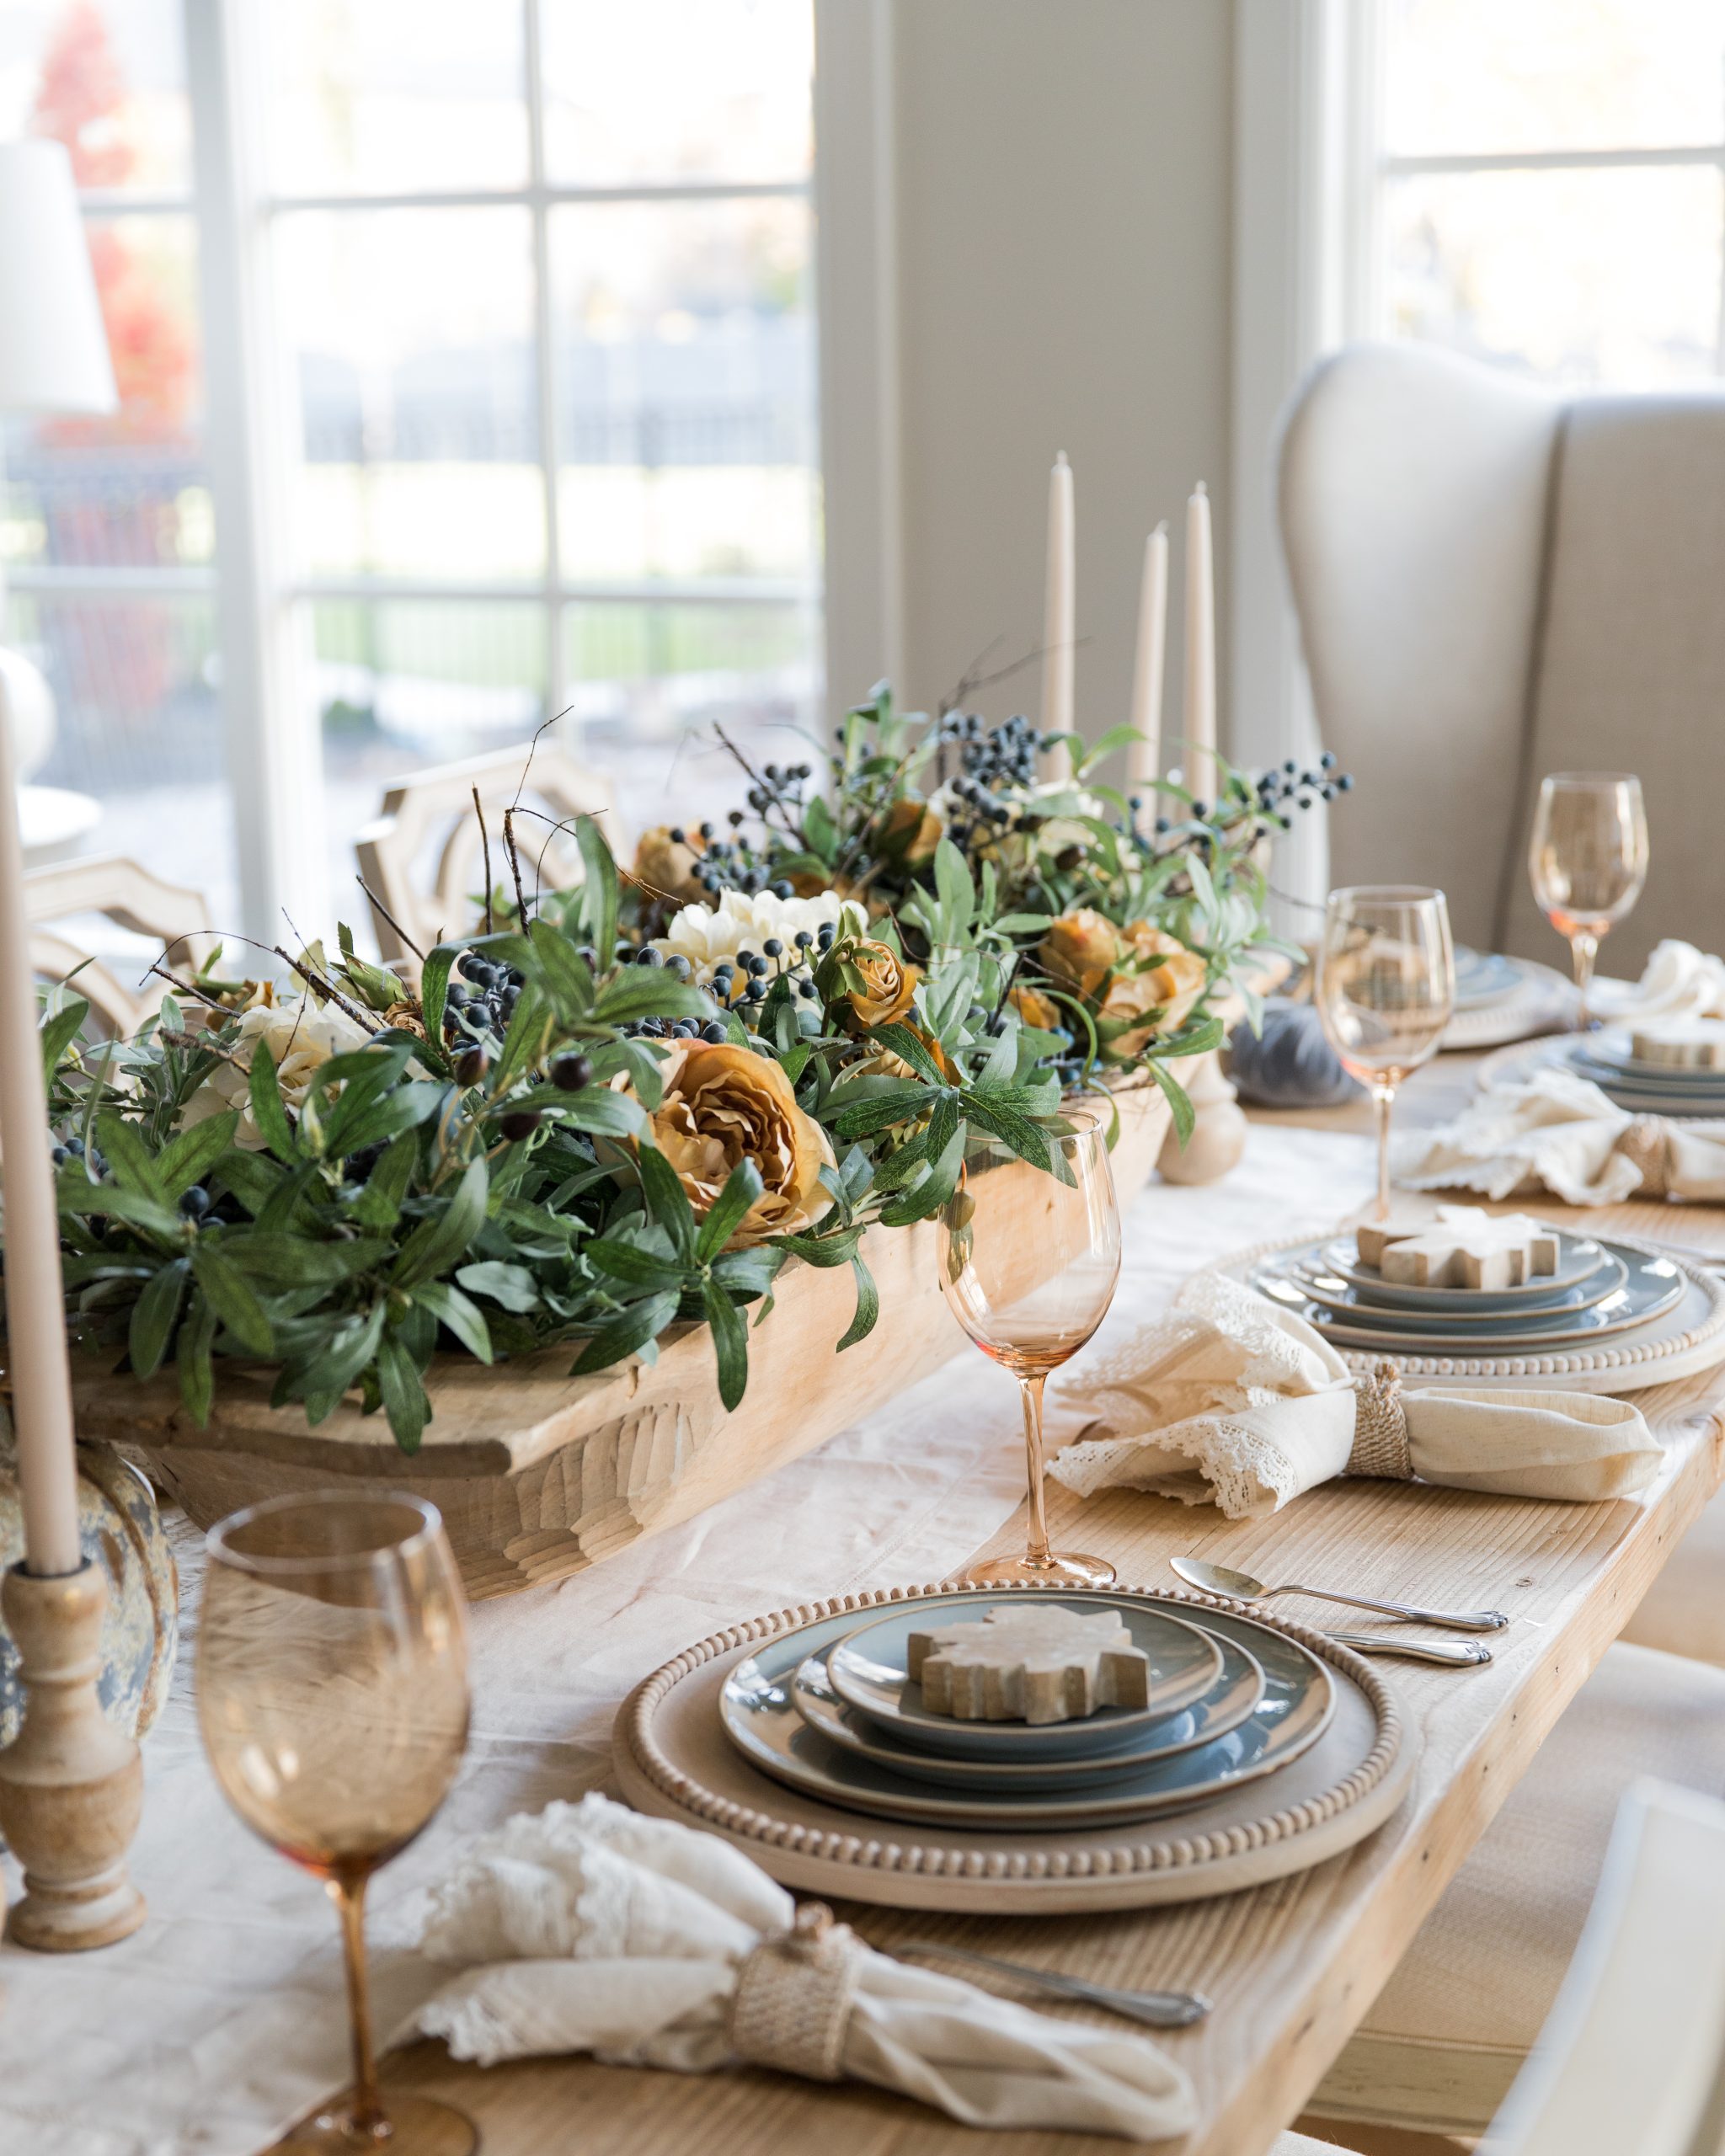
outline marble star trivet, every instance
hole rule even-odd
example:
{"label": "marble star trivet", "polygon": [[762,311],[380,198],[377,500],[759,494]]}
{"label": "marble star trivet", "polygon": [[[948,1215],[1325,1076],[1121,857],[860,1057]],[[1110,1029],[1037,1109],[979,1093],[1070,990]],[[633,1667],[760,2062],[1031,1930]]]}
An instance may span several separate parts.
{"label": "marble star trivet", "polygon": [[1386,1281],[1413,1286],[1496,1289],[1522,1285],[1535,1276],[1557,1273],[1559,1239],[1554,1229],[1525,1214],[1494,1216],[1477,1207],[1442,1206],[1435,1220],[1366,1224],[1356,1230],[1359,1262],[1377,1268]]}
{"label": "marble star trivet", "polygon": [[1108,1614],[1086,1615],[1067,1609],[1011,1609],[990,1612],[982,1621],[964,1621],[911,1634],[908,1644],[909,1674],[921,1684],[922,1704],[930,1712],[969,1720],[1022,1720],[1033,1725],[1087,1717],[1103,1706],[1147,1706],[1150,1662],[1120,1620]]}

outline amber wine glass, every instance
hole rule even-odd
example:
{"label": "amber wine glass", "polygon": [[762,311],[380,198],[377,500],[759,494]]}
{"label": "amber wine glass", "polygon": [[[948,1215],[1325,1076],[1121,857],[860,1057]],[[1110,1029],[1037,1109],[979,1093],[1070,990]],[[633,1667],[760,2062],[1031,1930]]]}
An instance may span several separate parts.
{"label": "amber wine glass", "polygon": [[1114,1566],[1095,1556],[1052,1552],[1048,1537],[1043,1471],[1043,1395],[1046,1377],[1090,1340],[1112,1302],[1119,1270],[1122,1232],[1103,1121],[1087,1110],[1074,1108],[1065,1115],[1065,1133],[1047,1133],[1053,1171],[1017,1158],[996,1139],[973,1135],[957,1186],[939,1220],[939,1274],[947,1301],[971,1340],[1018,1379],[1023,1399],[1029,1509],[1026,1556],[987,1561],[969,1568],[967,1577],[989,1585],[1105,1586],[1116,1578]]}
{"label": "amber wine glass", "polygon": [[326,1495],[275,1498],[232,1515],[211,1531],[197,1661],[198,1710],[205,1746],[226,1796],[254,1833],[324,1883],[339,1913],[345,1956],[354,2066],[353,2088],[275,2145],[280,2153],[386,2148],[394,2156],[468,2156],[479,2147],[477,2129],[457,2110],[425,2096],[393,2095],[386,2108],[377,2086],[364,1948],[363,1904],[370,1875],[414,1841],[441,1804],[464,1751],[468,1724],[466,1629],[462,1593],[436,1508],[413,1496]]}
{"label": "amber wine glass", "polygon": [[1632,910],[1644,885],[1649,864],[1649,837],[1639,778],[1629,774],[1564,772],[1550,775],[1542,781],[1530,846],[1530,871],[1534,896],[1552,926],[1569,941],[1578,998],[1578,1028],[1588,1027],[1588,996],[1600,939]]}
{"label": "amber wine glass", "polygon": [[1375,1107],[1378,1144],[1377,1219],[1387,1219],[1390,1209],[1389,1143],[1394,1100],[1400,1086],[1435,1052],[1455,1007],[1455,965],[1445,895],[1441,890],[1407,886],[1359,886],[1330,893],[1316,967],[1316,997],[1322,1028],[1346,1070],[1370,1090]]}

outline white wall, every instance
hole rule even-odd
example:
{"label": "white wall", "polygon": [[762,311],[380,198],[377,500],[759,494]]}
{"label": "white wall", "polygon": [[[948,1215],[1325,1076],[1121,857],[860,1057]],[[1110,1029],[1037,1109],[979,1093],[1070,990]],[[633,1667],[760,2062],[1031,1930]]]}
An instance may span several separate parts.
{"label": "white wall", "polygon": [[[1178,728],[1183,499],[1204,477],[1216,502],[1223,712],[1226,712],[1233,8],[1224,0],[891,0],[890,114],[895,184],[904,693],[932,703],[994,639],[1012,657],[1039,640],[1047,467],[1063,448],[1076,467],[1078,542],[1078,721],[1092,736],[1126,717],[1143,536],[1160,516],[1176,534],[1166,725]],[[1034,669],[976,700],[996,716],[1039,704]],[[832,682],[836,708],[868,684]]]}

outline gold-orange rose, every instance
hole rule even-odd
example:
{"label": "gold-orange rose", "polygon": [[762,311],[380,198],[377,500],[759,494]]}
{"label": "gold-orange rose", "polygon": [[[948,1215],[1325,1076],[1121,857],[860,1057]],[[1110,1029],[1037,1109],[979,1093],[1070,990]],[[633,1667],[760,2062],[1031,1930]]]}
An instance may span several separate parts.
{"label": "gold-orange rose", "polygon": [[1027,984],[1012,986],[1008,998],[1026,1026],[1037,1030],[1056,1031],[1061,1029],[1062,1022],[1059,1007],[1050,998],[1034,987]]}
{"label": "gold-orange rose", "polygon": [[1037,953],[1044,969],[1059,980],[1072,985],[1086,995],[1094,995],[1121,954],[1120,936],[1112,922],[1092,909],[1082,908],[1057,918],[1049,927]]}
{"label": "gold-orange rose", "polygon": [[705,1217],[740,1161],[751,1161],[761,1177],[764,1189],[730,1238],[727,1247],[745,1247],[776,1235],[799,1232],[822,1217],[832,1202],[818,1176],[836,1158],[825,1129],[798,1106],[791,1083],[780,1065],[746,1048],[730,1043],[696,1043],[680,1047],[660,1067],[664,1089],[660,1105],[648,1118],[654,1142],[674,1169],[697,1218]]}
{"label": "gold-orange rose", "polygon": [[860,977],[862,986],[848,988],[843,1001],[848,1010],[846,1022],[852,1032],[868,1032],[900,1019],[910,1010],[919,976],[916,969],[902,961],[889,945],[874,940],[857,938],[845,947],[841,956],[846,969]]}
{"label": "gold-orange rose", "polygon": [[698,879],[698,867],[705,846],[698,833],[686,832],[674,838],[671,827],[659,825],[644,833],[638,845],[633,871],[634,880],[647,889],[649,894],[672,900],[680,905],[702,902],[709,895]]}
{"label": "gold-orange rose", "polygon": [[1172,1033],[1185,1021],[1204,990],[1209,972],[1205,960],[1167,933],[1141,921],[1128,926],[1123,939],[1136,969],[1116,974],[1099,1008],[1103,1020],[1120,1023],[1148,1017],[1151,1022],[1113,1035],[1108,1045],[1112,1054],[1126,1059],[1141,1052],[1152,1038]]}
{"label": "gold-orange rose", "polygon": [[887,858],[912,867],[932,860],[945,830],[939,813],[918,797],[900,796],[890,807],[879,830],[878,851]]}

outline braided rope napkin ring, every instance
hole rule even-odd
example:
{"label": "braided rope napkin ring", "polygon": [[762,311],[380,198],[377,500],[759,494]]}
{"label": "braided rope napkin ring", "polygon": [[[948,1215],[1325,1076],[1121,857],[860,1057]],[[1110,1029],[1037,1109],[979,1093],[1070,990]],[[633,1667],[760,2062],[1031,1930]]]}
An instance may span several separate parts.
{"label": "braided rope napkin ring", "polygon": [[761,1940],[741,1961],[729,2008],[728,2036],[733,2055],[743,2061],[820,2080],[841,2080],[843,2042],[863,1947],[849,1927],[836,1921],[828,1906],[815,1900],[798,1906],[791,1930]]}
{"label": "braided rope napkin ring", "polygon": [[1357,1401],[1355,1436],[1345,1473],[1353,1476],[1407,1481],[1413,1479],[1406,1414],[1402,1398],[1402,1374],[1395,1363],[1381,1359],[1370,1372],[1357,1378],[1353,1385]]}
{"label": "braided rope napkin ring", "polygon": [[1636,1196],[1652,1199],[1664,1198],[1670,1195],[1669,1151],[1664,1119],[1655,1115],[1637,1116],[1618,1138],[1612,1150],[1630,1160],[1642,1178]]}

